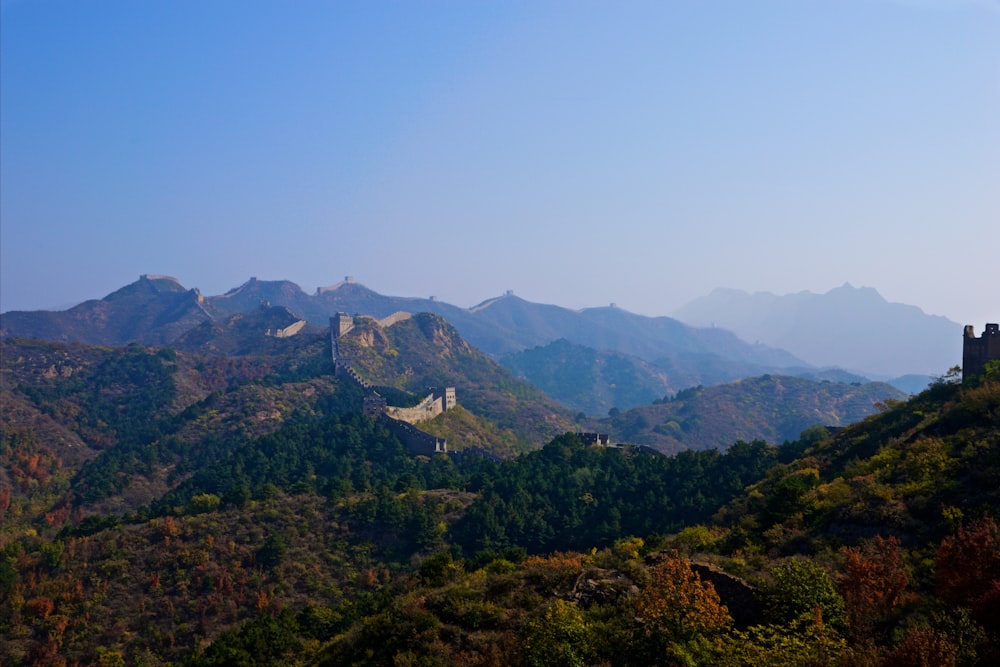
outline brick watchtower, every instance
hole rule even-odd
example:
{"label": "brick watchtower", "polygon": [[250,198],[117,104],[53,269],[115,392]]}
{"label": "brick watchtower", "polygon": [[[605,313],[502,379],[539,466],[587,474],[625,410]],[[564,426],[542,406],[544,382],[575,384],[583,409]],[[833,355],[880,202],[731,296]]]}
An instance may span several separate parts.
{"label": "brick watchtower", "polygon": [[1000,326],[996,323],[987,323],[983,334],[980,338],[976,338],[973,325],[965,325],[963,343],[963,380],[979,374],[984,371],[987,362],[994,360],[1000,360]]}

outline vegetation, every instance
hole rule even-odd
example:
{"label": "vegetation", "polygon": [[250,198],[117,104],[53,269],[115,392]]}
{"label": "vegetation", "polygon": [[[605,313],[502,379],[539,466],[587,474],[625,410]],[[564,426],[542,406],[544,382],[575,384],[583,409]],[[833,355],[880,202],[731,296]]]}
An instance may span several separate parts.
{"label": "vegetation", "polygon": [[[3,342],[0,454],[0,664],[272,665],[326,664],[517,665],[993,665],[1000,659],[1000,374],[995,366],[961,386],[945,378],[909,401],[881,403],[878,413],[843,429],[810,428],[778,447],[757,440],[665,456],[638,447],[602,448],[564,432],[540,448],[504,462],[480,455],[413,457],[377,423],[357,414],[361,396],[319,368],[327,353],[320,339],[306,339],[263,353],[232,358],[139,347],[113,349],[22,341]],[[386,337],[381,382],[397,379],[392,349],[415,358],[435,339],[444,357],[464,355],[433,318]],[[467,406],[428,427],[514,449],[514,430]],[[688,402],[703,392],[695,390],[673,401]],[[478,389],[483,401],[499,388]]]}
{"label": "vegetation", "polygon": [[590,415],[606,415],[611,408],[625,409],[649,404],[665,394],[679,389],[665,371],[644,360],[621,353],[599,351],[561,339],[542,347],[537,347],[504,357],[500,362],[519,377],[526,379],[557,400],[575,410]]}
{"label": "vegetation", "polygon": [[340,340],[341,352],[368,382],[406,390],[422,397],[430,386],[460,386],[458,402],[471,412],[492,422],[500,429],[503,440],[516,442],[521,450],[532,448],[573,427],[572,413],[526,382],[516,379],[506,370],[467,343],[449,323],[439,316],[428,313],[421,313],[384,329],[372,318],[357,318],[354,329]]}
{"label": "vegetation", "polygon": [[824,381],[818,382],[797,377],[764,375],[724,385],[687,388],[647,406],[623,412],[616,411],[596,428],[614,433],[623,441],[650,446],[667,453],[674,453],[685,449],[724,448],[737,440],[751,441],[757,439],[775,443],[793,440],[805,429],[817,425],[836,427],[854,423],[876,412],[880,404],[903,399],[905,394],[884,383],[848,384]]}

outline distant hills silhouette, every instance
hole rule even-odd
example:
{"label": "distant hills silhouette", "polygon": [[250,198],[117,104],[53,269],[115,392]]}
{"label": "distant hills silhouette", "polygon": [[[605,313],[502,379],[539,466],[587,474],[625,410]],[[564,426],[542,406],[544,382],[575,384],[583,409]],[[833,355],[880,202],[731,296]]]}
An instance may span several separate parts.
{"label": "distant hills silhouette", "polygon": [[780,348],[817,366],[836,366],[873,376],[889,378],[909,374],[942,375],[950,368],[961,363],[962,349],[961,344],[962,326],[944,317],[928,315],[915,306],[888,302],[873,288],[845,284],[822,295],[806,291],[780,296],[765,292],[749,293],[736,289],[719,289],[682,307],[673,315],[692,326],[718,326],[729,330],[744,339]]}
{"label": "distant hills silhouette", "polygon": [[[499,360],[518,375],[542,387],[574,409],[601,415],[610,407],[627,408],[690,386],[709,385],[770,373],[853,382],[902,376],[895,385],[907,392],[919,390],[930,375],[940,375],[959,361],[961,326],[944,318],[925,315],[917,307],[887,303],[874,289],[844,286],[821,296],[807,292],[782,297],[721,289],[678,310],[678,318],[642,316],[613,306],[577,310],[527,301],[509,292],[467,309],[434,299],[382,295],[350,279],[308,294],[288,280],[265,281],[254,278],[220,296],[206,296],[168,276],[145,275],[101,299],[90,300],[63,311],[11,311],[0,315],[0,335],[100,345],[142,344],[188,346],[198,339],[211,340],[231,328],[231,317],[252,315],[264,330],[304,318],[312,328],[325,328],[331,315],[340,311],[383,318],[400,311],[434,313],[446,319],[473,346]],[[561,364],[565,378],[592,377],[590,387],[557,386],[560,381],[550,371]],[[253,348],[248,341],[227,340],[220,351],[229,352]],[[257,312],[263,303],[281,311]],[[830,367],[849,369],[851,373],[833,372]]]}

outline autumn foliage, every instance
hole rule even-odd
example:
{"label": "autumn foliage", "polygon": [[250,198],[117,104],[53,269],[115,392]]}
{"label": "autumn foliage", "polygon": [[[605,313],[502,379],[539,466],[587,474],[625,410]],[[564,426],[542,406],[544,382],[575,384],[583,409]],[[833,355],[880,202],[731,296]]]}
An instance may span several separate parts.
{"label": "autumn foliage", "polygon": [[728,610],[722,603],[713,585],[703,580],[692,570],[690,561],[675,552],[668,552],[649,569],[650,581],[641,592],[637,606],[638,615],[652,630],[665,633],[672,637],[685,638],[695,635],[721,631],[728,627],[732,621]]}
{"label": "autumn foliage", "polygon": [[890,613],[901,601],[908,582],[908,578],[899,547],[899,540],[894,537],[885,538],[878,537],[861,547],[845,548],[843,552],[845,559],[841,584],[849,623],[856,635],[863,636],[871,632],[874,625],[886,619]]}
{"label": "autumn foliage", "polygon": [[959,529],[956,534],[943,539],[936,553],[936,589],[939,596],[950,603],[971,609],[974,617],[988,629],[994,632],[1000,632],[1000,527],[994,519],[987,517]]}

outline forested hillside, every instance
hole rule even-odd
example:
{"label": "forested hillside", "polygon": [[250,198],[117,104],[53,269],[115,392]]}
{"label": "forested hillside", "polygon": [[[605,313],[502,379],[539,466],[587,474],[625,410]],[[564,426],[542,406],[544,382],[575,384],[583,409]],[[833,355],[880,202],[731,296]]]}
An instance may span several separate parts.
{"label": "forested hillside", "polygon": [[543,347],[538,347],[503,357],[501,363],[519,377],[527,380],[567,406],[586,415],[606,415],[611,408],[627,408],[647,404],[690,383],[675,382],[667,372],[646,361],[620,353],[595,350],[561,338]]}
{"label": "forested hillside", "polygon": [[875,413],[885,402],[902,399],[905,395],[888,384],[821,382],[795,377],[765,375],[722,385],[689,388],[645,406],[626,411],[614,411],[609,418],[596,424],[596,428],[613,433],[620,440],[648,446],[667,453],[674,453],[685,449],[724,448],[736,440],[763,440],[774,444],[796,439],[801,431],[815,425],[835,427],[851,424]]}
{"label": "forested hillside", "polygon": [[[0,660],[1,664],[286,665],[308,664],[551,665],[577,664],[708,665],[992,665],[1000,658],[1000,529],[994,521],[1000,499],[1000,368],[958,386],[946,378],[907,402],[884,401],[876,415],[837,431],[814,427],[779,447],[754,440],[666,457],[646,448],[588,446],[572,433],[555,437],[540,449],[503,462],[482,454],[413,456],[379,422],[359,415],[360,393],[332,376],[327,335],[268,341],[263,352],[233,356],[131,346],[117,349],[14,340],[3,343],[0,455]],[[383,327],[358,326],[352,355],[372,378],[410,392],[430,379],[489,378],[488,366],[437,317],[426,317]],[[514,431],[467,407],[429,424],[494,445]],[[523,396],[483,380],[474,396],[489,408],[491,395],[506,395],[515,416]]]}
{"label": "forested hillside", "polygon": [[558,434],[574,428],[573,414],[527,382],[514,378],[509,372],[464,340],[453,326],[441,317],[430,313],[422,313],[383,328],[374,318],[356,318],[354,329],[339,340],[341,354],[350,359],[351,365],[371,383],[410,392],[414,396],[423,396],[431,386],[455,386],[459,393],[458,402],[470,411],[486,418],[518,442],[522,450],[536,446]]}

